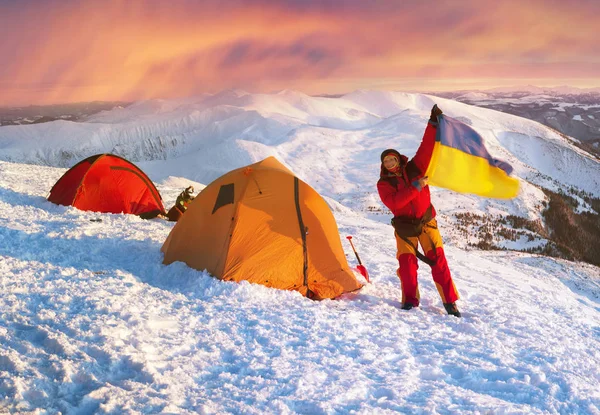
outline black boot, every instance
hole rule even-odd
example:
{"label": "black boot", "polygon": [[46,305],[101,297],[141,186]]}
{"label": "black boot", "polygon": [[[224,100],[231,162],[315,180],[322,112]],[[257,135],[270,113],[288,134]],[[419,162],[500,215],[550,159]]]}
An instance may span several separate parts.
{"label": "black boot", "polygon": [[412,303],[404,303],[401,308],[403,310],[410,310],[414,307]]}
{"label": "black boot", "polygon": [[461,313],[459,311],[455,303],[444,303],[444,306],[446,310],[449,315],[453,315],[459,318],[461,317]]}

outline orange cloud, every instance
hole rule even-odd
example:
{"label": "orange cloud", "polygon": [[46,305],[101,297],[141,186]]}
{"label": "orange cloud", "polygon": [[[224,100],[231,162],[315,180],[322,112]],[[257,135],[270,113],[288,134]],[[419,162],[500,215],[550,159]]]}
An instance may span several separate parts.
{"label": "orange cloud", "polygon": [[596,2],[583,0],[567,2],[537,0],[526,4],[514,1],[496,3],[435,1],[350,1],[340,2],[305,0],[205,1],[111,0],[100,2],[92,1],[24,0],[19,2],[0,2],[0,54],[5,62],[0,69],[0,105],[32,104],[97,100],[130,100],[154,97],[173,97],[233,88],[261,91],[294,88],[310,93],[334,93],[383,84],[381,80],[395,80],[398,85],[410,79],[415,89],[433,79],[471,79],[537,78],[549,81],[567,78],[596,83],[600,69],[600,47],[595,39],[596,18],[600,9]]}

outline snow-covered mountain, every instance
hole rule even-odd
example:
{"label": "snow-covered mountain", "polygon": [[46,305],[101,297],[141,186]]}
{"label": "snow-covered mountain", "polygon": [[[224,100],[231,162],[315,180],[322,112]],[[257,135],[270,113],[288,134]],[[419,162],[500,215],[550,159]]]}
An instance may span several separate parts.
{"label": "snow-covered mountain", "polygon": [[[469,123],[484,136],[493,154],[513,164],[519,177],[528,179],[528,174],[539,172],[553,177],[561,184],[575,186],[597,195],[600,186],[596,162],[572,145],[570,140],[537,123],[428,95],[378,91],[358,91],[339,98],[310,97],[299,92],[287,91],[272,95],[248,94],[242,91],[226,91],[220,94],[175,101],[154,100],[142,102],[93,115],[84,122],[59,121],[27,126],[7,126],[0,129],[0,159],[13,162],[39,164],[58,167],[68,167],[85,157],[95,153],[112,152],[136,162],[178,159],[184,163],[169,163],[176,171],[155,175],[154,180],[163,180],[167,174],[192,173],[192,179],[207,182],[230,169],[272,155],[279,156],[301,175],[308,164],[312,172],[319,164],[324,177],[330,176],[329,170],[348,165],[350,159],[368,163],[369,167],[378,164],[378,158],[369,156],[389,146],[396,146],[407,154],[416,149],[431,106],[436,101],[447,114]],[[336,184],[346,189],[356,182],[348,177],[351,172],[341,172],[336,179]],[[376,168],[364,172],[374,177]],[[203,168],[190,169],[190,163]],[[340,160],[341,151],[346,156]]]}
{"label": "snow-covered mountain", "polygon": [[0,107],[0,126],[11,125],[24,125],[48,122],[58,120],[79,121],[90,115],[104,110],[108,110],[120,106],[126,106],[131,103],[119,101],[113,102],[94,101],[88,102],[66,104],[46,105],[42,106],[36,105],[16,107]]}
{"label": "snow-covered mountain", "polygon": [[449,98],[472,105],[475,105],[500,111],[519,116],[539,122],[567,135],[575,138],[581,141],[581,147],[592,152],[600,159],[600,88],[586,89],[581,89],[569,87],[543,88],[532,86],[524,87],[500,88],[482,91],[460,91],[435,93],[436,96]]}
{"label": "snow-covered mountain", "polygon": [[158,100],[145,101],[93,115],[82,123],[63,121],[24,126],[0,127],[0,160],[68,168],[89,155],[106,152],[115,153],[139,164],[158,183],[173,177],[180,177],[206,184],[228,171],[274,155],[324,195],[354,209],[375,212],[385,210],[373,189],[378,176],[379,154],[383,149],[393,147],[410,156],[418,147],[432,104],[436,103],[448,114],[469,124],[482,134],[492,155],[508,162],[515,168],[515,175],[522,180],[522,193],[513,201],[496,201],[461,195],[438,189],[435,196],[446,212],[454,214],[466,211],[480,213],[503,212],[535,220],[539,218],[544,196],[538,186],[555,191],[572,187],[587,192],[596,197],[600,196],[600,172],[598,161],[576,147],[571,140],[536,122],[438,97],[385,91],[357,91],[339,98],[311,97],[295,91],[285,91],[275,94],[250,94],[235,89],[216,94],[170,101]]}
{"label": "snow-covered mountain", "polygon": [[555,87],[540,87],[532,85],[527,85],[523,86],[499,87],[485,90],[485,92],[498,93],[525,93],[530,95],[535,94],[571,95],[577,95],[595,93],[600,93],[600,88],[581,88],[564,85]]}
{"label": "snow-covered mountain", "polygon": [[[476,236],[458,227],[463,214],[472,213],[493,218],[509,215],[540,221],[547,197],[542,190],[576,189],[600,198],[600,162],[572,144],[574,140],[536,122],[434,96],[383,91],[359,91],[337,98],[311,97],[290,90],[268,95],[226,90],[219,94],[176,100],[151,100],[93,115],[79,123],[62,121],[0,129],[0,342],[0,413],[254,413],[258,414],[335,413],[600,413],[600,269],[595,266],[518,252],[480,251],[469,248]],[[219,281],[179,263],[163,266],[160,248],[174,224],[160,220],[145,221],[130,215],[99,214],[51,204],[44,199],[54,182],[72,165],[88,155],[110,151],[136,162],[156,184],[168,208],[188,183],[200,188],[225,172],[273,155],[324,196],[336,216],[341,236],[351,234],[373,281],[358,292],[333,301],[312,302],[296,293]],[[411,157],[417,148],[434,101],[449,115],[468,123],[482,135],[491,154],[510,163],[522,184],[519,196],[511,201],[491,200],[432,188],[449,264],[462,299],[458,303],[464,318],[446,316],[426,265],[419,270],[423,306],[407,313],[400,310],[400,286],[396,275],[395,244],[387,213],[376,194],[380,151],[392,147]],[[541,244],[540,236],[498,240],[500,246],[519,249]],[[351,248],[345,245],[349,263],[355,262]],[[579,211],[593,211],[581,198]]]}

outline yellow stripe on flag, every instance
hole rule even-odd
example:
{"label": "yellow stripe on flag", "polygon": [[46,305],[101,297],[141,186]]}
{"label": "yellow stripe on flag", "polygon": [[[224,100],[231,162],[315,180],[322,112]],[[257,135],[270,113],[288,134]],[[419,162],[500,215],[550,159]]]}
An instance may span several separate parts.
{"label": "yellow stripe on flag", "polygon": [[470,193],[489,198],[509,199],[517,196],[519,189],[519,183],[518,179],[511,177],[503,170],[490,164],[486,159],[468,154],[455,148],[444,146],[439,141],[434,144],[433,154],[426,174],[429,178],[429,184],[433,186],[450,189],[462,193]]}

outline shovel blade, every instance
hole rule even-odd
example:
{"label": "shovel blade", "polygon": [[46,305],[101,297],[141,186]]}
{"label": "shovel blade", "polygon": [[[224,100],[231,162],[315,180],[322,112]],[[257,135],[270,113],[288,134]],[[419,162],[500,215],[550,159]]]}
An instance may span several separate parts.
{"label": "shovel blade", "polygon": [[359,273],[366,279],[366,281],[370,283],[370,280],[368,272],[365,266],[363,265],[357,265],[356,268]]}

